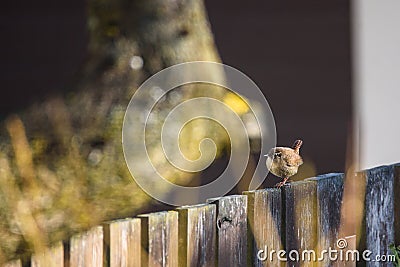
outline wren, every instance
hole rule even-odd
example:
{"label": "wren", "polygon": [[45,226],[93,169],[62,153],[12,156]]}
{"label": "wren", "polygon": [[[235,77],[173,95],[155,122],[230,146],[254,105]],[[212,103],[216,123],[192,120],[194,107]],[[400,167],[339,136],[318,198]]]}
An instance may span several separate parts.
{"label": "wren", "polygon": [[288,147],[278,147],[272,148],[266,156],[267,156],[266,164],[268,169],[276,176],[283,178],[283,180],[275,185],[278,189],[279,188],[286,184],[286,183],[291,176],[295,175],[298,171],[299,166],[303,164],[303,161],[299,151],[302,144],[302,140],[296,140],[293,145],[292,148]]}

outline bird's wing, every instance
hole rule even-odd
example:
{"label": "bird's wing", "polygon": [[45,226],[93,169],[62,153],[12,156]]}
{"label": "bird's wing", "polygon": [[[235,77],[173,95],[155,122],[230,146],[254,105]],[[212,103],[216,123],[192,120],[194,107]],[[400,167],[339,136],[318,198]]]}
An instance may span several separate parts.
{"label": "bird's wing", "polygon": [[297,154],[290,154],[285,158],[286,164],[287,166],[292,167],[299,166],[303,164],[303,161],[301,157]]}

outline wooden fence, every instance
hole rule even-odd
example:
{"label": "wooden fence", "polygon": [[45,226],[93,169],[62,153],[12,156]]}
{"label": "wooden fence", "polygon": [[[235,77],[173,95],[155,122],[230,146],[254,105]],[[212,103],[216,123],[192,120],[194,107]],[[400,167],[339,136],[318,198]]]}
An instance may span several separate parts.
{"label": "wooden fence", "polygon": [[[378,255],[388,255],[393,254],[389,247],[392,242],[400,245],[400,164],[380,167],[361,172],[347,180],[344,187],[344,174],[328,174],[298,182],[293,182],[282,189],[268,189],[246,192],[241,195],[233,195],[209,200],[206,204],[180,207],[173,211],[158,212],[106,223],[71,238],[69,244],[59,244],[44,254],[32,256],[29,266],[80,266],[84,267],[99,266],[281,266],[285,264],[289,266],[355,266],[355,262],[330,261],[329,257],[317,262],[297,260],[280,261],[276,252],[273,259],[260,260],[266,255],[271,256],[271,250],[285,250],[287,258],[289,250],[297,250],[301,256],[301,252],[312,249],[318,252],[329,247],[338,249],[338,240],[345,237],[347,224],[355,226],[357,222],[351,220],[361,211],[360,221],[354,233],[358,236],[349,237],[346,249],[354,249],[357,242],[359,250],[371,250],[370,259]],[[394,262],[362,262],[361,258],[357,265],[378,266],[394,266]],[[21,261],[14,261],[5,266],[21,266]],[[348,181],[352,183],[353,189],[347,186]],[[348,208],[343,206],[348,202]]]}

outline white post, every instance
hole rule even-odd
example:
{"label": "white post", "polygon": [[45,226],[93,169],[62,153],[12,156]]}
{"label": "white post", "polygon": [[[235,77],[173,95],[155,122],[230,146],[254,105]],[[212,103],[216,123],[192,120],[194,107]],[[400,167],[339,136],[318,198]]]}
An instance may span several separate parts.
{"label": "white post", "polygon": [[400,161],[400,32],[400,0],[353,0],[353,34],[354,84],[355,88],[354,99],[355,114],[359,133],[358,147],[360,154],[359,160],[361,169],[369,168],[379,165],[384,165]]}

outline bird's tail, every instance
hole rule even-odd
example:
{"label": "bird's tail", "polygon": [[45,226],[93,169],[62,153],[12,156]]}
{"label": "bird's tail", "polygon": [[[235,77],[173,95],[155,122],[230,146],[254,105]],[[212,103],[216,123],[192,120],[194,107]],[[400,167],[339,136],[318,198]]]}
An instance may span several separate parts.
{"label": "bird's tail", "polygon": [[299,154],[299,150],[303,143],[303,141],[301,140],[296,140],[293,145],[293,150],[294,148],[295,152]]}

